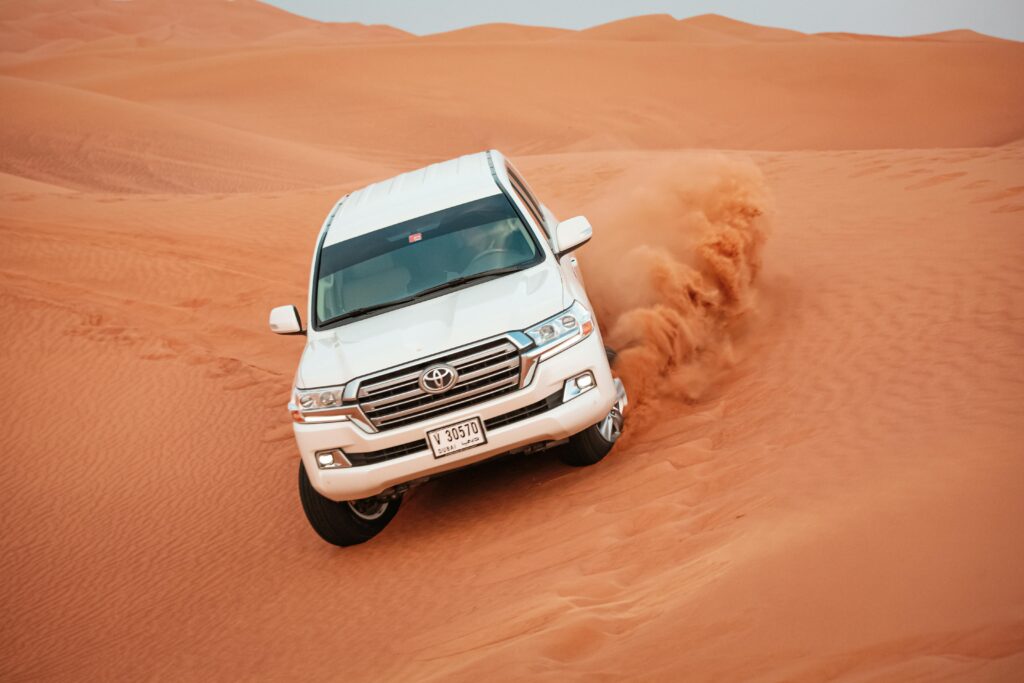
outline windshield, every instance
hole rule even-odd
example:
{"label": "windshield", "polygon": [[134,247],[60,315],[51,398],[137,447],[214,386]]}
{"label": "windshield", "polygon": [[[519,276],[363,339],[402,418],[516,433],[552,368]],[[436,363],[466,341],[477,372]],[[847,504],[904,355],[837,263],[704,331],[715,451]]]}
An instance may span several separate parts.
{"label": "windshield", "polygon": [[422,293],[444,290],[449,282],[454,288],[467,278],[474,280],[494,271],[495,276],[512,269],[524,268],[542,260],[543,255],[535,239],[504,194],[497,194],[381,229],[330,245],[321,249],[317,274],[315,300],[318,325],[333,322],[393,303],[397,304]]}

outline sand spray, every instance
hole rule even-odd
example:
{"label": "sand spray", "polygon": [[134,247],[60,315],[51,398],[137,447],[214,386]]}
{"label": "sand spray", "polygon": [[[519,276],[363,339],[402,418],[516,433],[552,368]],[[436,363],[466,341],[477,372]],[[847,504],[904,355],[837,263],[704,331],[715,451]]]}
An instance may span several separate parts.
{"label": "sand spray", "polygon": [[742,322],[756,307],[756,287],[773,204],[762,173],[752,161],[712,153],[670,159],[620,179],[614,192],[592,212],[601,236],[581,259],[589,291],[608,344],[619,353],[614,367],[628,387],[632,406],[641,413],[668,398],[689,401],[699,400],[720,373],[735,363],[734,335]]}

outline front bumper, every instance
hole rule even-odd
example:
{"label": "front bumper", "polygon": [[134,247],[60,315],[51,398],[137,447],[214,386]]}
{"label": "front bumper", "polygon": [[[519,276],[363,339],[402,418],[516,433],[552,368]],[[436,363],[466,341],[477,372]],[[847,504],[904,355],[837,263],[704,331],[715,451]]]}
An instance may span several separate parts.
{"label": "front bumper", "polygon": [[[394,486],[472,464],[503,453],[536,443],[565,439],[596,423],[608,413],[618,397],[600,334],[595,332],[581,342],[538,364],[530,382],[526,387],[483,403],[460,409],[413,424],[371,434],[349,421],[325,423],[293,423],[295,437],[308,476],[314,488],[322,495],[334,501],[352,500],[376,495]],[[316,462],[316,452],[333,449],[356,453],[375,452],[423,439],[427,431],[477,416],[485,422],[538,402],[563,389],[565,380],[588,370],[594,374],[597,386],[571,400],[539,414],[507,425],[487,430],[487,443],[436,459],[427,446],[422,450],[382,462],[338,469],[320,469]]]}

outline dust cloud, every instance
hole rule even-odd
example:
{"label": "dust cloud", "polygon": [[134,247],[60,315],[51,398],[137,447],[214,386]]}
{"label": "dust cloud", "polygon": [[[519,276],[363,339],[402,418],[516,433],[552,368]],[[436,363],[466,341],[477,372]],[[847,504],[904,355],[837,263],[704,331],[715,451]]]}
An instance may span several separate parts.
{"label": "dust cloud", "polygon": [[584,271],[605,335],[605,342],[619,353],[614,368],[625,381],[633,408],[650,408],[664,398],[696,401],[736,359],[734,337],[756,305],[756,287],[773,203],[761,171],[753,162],[717,154],[673,159],[623,178],[602,206],[595,207],[594,215],[603,236],[583,258]]}

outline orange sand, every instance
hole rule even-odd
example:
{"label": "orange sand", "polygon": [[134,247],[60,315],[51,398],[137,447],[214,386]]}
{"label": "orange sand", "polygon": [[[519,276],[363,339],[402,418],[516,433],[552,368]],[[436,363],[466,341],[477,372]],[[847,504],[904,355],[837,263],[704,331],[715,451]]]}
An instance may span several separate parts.
{"label": "orange sand", "polygon": [[[1021,680],[1024,670],[1024,130],[1024,45],[961,31],[906,39],[793,33],[713,18],[642,17],[578,32],[493,24],[419,39],[387,27],[324,26],[254,2],[44,0],[0,4],[0,250],[4,474],[0,481],[0,679],[568,680]],[[627,435],[609,460],[585,471],[569,470],[544,454],[489,463],[415,490],[390,528],[367,545],[342,551],[320,542],[303,520],[295,488],[296,455],[285,405],[301,341],[267,332],[268,307],[303,300],[314,236],[332,201],[349,189],[421,164],[490,146],[510,153],[559,216],[588,213],[597,233],[581,256],[607,334],[631,348],[622,358],[637,398]],[[745,255],[724,263],[722,238]]]}

